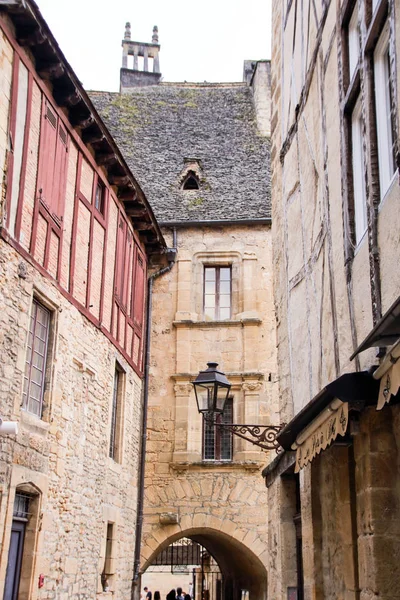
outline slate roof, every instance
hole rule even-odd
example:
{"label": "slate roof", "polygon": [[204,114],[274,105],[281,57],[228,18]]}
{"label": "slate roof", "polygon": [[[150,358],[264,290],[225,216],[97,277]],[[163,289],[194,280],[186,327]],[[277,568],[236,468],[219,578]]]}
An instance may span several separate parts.
{"label": "slate roof", "polygon": [[[251,88],[244,84],[179,84],[163,83],[158,85],[132,89],[127,93],[89,92],[90,97],[116,141],[125,159],[145,193],[160,223],[268,219],[270,215],[270,141],[258,132]],[[184,159],[199,159],[202,168],[200,189],[187,191],[181,189],[182,174],[185,168]]]}

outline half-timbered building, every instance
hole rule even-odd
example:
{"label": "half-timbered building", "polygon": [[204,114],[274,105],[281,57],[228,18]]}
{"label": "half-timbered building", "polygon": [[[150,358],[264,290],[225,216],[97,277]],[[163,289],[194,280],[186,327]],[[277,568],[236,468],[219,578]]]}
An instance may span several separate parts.
{"label": "half-timbered building", "polygon": [[166,246],[148,202],[112,138],[61,51],[33,1],[5,0],[0,3],[0,282],[1,418],[18,422],[18,435],[1,437],[0,486],[0,595],[8,600],[19,598],[100,598],[112,589],[120,598],[130,595],[134,555],[145,319],[145,283],[149,256],[161,254]]}

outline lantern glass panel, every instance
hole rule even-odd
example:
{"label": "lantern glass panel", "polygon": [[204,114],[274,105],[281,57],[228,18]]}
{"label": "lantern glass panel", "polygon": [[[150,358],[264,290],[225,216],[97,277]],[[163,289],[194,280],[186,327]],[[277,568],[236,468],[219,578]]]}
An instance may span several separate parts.
{"label": "lantern glass panel", "polygon": [[229,388],[225,387],[226,386],[223,387],[219,385],[217,389],[216,407],[216,412],[220,412],[222,413],[224,409],[225,403],[227,399],[229,391]]}
{"label": "lantern glass panel", "polygon": [[208,384],[196,385],[196,394],[198,403],[198,407],[200,412],[207,412],[213,410],[212,402],[214,390],[214,383]]}

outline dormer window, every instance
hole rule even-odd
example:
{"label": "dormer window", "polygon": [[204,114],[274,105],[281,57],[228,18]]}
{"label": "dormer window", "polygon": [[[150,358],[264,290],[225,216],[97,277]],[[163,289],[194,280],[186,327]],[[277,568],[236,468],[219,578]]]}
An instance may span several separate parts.
{"label": "dormer window", "polygon": [[197,177],[194,172],[190,171],[187,175],[183,183],[182,188],[184,190],[198,190],[199,188],[199,181]]}

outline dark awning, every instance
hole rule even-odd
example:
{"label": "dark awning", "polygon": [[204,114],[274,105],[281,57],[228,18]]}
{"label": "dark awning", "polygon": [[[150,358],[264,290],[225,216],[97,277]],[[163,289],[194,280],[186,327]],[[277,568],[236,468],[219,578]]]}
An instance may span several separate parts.
{"label": "dark awning", "polygon": [[284,428],[277,437],[279,444],[286,450],[290,450],[297,437],[334,399],[338,399],[345,403],[349,403],[350,410],[352,404],[361,402],[365,405],[377,403],[379,388],[379,384],[370,373],[364,371],[344,374],[329,384],[314,397]]}
{"label": "dark awning", "polygon": [[371,347],[385,347],[390,346],[396,342],[400,337],[400,295],[389,309],[359,346],[350,358],[351,360],[359,353]]}

